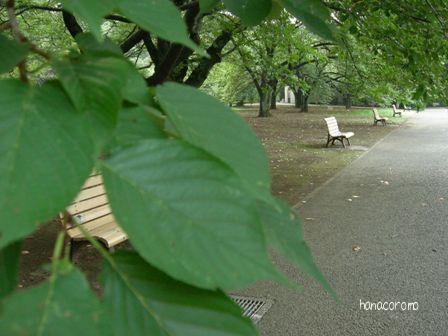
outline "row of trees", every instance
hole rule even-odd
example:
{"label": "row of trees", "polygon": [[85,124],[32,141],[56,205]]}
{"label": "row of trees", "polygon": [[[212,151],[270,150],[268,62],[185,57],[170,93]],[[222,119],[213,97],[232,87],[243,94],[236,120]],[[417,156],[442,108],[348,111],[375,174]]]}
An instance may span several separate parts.
{"label": "row of trees", "polygon": [[[302,22],[284,12],[267,23],[235,32],[225,49],[227,53],[222,63],[214,68],[204,89],[230,104],[257,100],[260,104],[259,116],[269,116],[269,110],[275,107],[275,102],[284,86],[288,86],[294,93],[296,107],[307,112],[310,96],[317,102],[327,103],[336,97],[342,98],[346,108],[350,108],[352,103],[388,105],[394,103],[422,108],[426,103],[446,101],[446,25],[447,9],[439,2],[428,2],[384,1],[360,3],[349,1],[327,1],[326,5],[331,11],[333,21],[337,27],[332,39],[324,39],[306,29]],[[224,73],[228,74],[228,82],[221,79]]]}
{"label": "row of trees", "polygon": [[[202,88],[230,104],[256,101],[260,102],[260,116],[267,116],[284,86],[289,86],[294,93],[296,106],[307,112],[310,95],[317,102],[327,103],[336,96],[343,98],[348,109],[353,102],[385,104],[396,103],[420,106],[432,101],[444,101],[445,97],[446,9],[438,2],[381,1],[360,4],[352,1],[327,1],[320,11],[330,13],[336,29],[321,32],[317,35],[307,29],[303,22],[274,5],[266,21],[254,28],[219,5],[211,10],[201,10],[197,1],[180,1],[173,1],[182,10],[190,38],[208,52],[208,58],[174,42],[153,36],[146,30],[136,27],[135,23],[119,15],[109,15],[102,28],[105,36],[119,45],[123,53],[134,62],[145,76],[148,85],[156,85],[168,80]],[[86,26],[71,14],[62,10],[57,2],[50,2],[45,6],[35,6],[32,1],[22,1],[17,10],[18,18],[26,24],[30,33],[36,36],[39,43],[58,51],[76,44],[76,36],[86,30]],[[37,77],[48,75],[48,70],[36,59],[32,66]],[[50,34],[47,25],[51,20],[52,26]],[[3,13],[3,23],[7,19]]]}

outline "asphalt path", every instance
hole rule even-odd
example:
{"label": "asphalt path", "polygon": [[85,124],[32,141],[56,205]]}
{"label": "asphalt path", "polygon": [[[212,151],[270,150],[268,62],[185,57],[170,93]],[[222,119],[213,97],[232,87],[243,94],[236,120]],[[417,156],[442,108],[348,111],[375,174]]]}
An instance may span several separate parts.
{"label": "asphalt path", "polygon": [[[448,110],[434,109],[414,115],[406,124],[393,132],[327,183],[312,193],[306,203],[297,207],[303,221],[304,234],[317,263],[339,296],[341,302],[337,303],[312,280],[308,279],[283,260],[276,258],[277,262],[287,275],[304,286],[304,291],[299,293],[272,283],[260,283],[246,291],[248,295],[271,298],[275,303],[258,325],[261,335],[320,335],[357,335],[431,335],[448,336]],[[377,303],[378,311],[367,302]],[[386,306],[378,305],[378,302],[389,304]],[[352,142],[356,144],[356,134]]]}

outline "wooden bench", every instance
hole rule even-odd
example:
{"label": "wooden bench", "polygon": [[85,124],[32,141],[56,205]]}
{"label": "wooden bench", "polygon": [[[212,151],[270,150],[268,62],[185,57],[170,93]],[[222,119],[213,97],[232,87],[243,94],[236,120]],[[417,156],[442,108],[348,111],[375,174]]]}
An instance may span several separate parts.
{"label": "wooden bench", "polygon": [[330,143],[331,142],[333,146],[336,140],[337,140],[341,142],[344,148],[346,148],[344,141],[345,138],[350,147],[350,143],[349,138],[355,135],[354,134],[353,132],[341,132],[339,129],[336,118],[332,116],[333,117],[326,118],[324,119],[327,125],[328,129],[328,134],[326,146],[327,148]]}
{"label": "wooden bench", "polygon": [[387,124],[388,118],[380,116],[377,109],[375,108],[373,108],[374,124],[375,125],[377,125],[379,121],[380,122],[385,126]]}
{"label": "wooden bench", "polygon": [[393,112],[393,117],[396,117],[394,116],[399,115],[401,118],[402,114],[402,111],[398,111],[398,109],[397,109],[395,104],[392,104]]}
{"label": "wooden bench", "polygon": [[106,248],[111,249],[116,245],[127,240],[127,236],[117,224],[111,212],[102,179],[101,174],[92,174],[87,180],[76,198],[61,216],[67,228],[67,234],[70,239],[70,257],[72,260],[79,242],[88,240],[84,236],[82,232],[77,226],[82,225],[85,230],[93,237],[103,244]]}

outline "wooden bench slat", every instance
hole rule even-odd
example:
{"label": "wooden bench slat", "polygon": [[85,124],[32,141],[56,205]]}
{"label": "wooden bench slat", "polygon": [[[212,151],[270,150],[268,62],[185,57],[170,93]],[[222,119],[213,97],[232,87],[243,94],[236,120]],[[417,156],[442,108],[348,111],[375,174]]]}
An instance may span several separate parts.
{"label": "wooden bench slat", "polygon": [[92,198],[98,196],[105,194],[105,189],[103,185],[99,185],[94,187],[85,189],[80,192],[73,203],[71,204],[78,202]]}
{"label": "wooden bench slat", "polygon": [[70,206],[67,209],[68,213],[72,214],[70,215],[75,215],[98,207],[104,205],[108,203],[108,200],[106,194],[104,194],[99,196],[82,201],[74,203]]}
{"label": "wooden bench slat", "polygon": [[[100,226],[96,226],[88,231],[93,238],[99,239],[106,244],[107,247],[112,247],[126,240],[127,240],[127,236],[123,231],[116,223],[113,219],[112,221],[106,223]],[[85,238],[81,231],[77,228],[71,229],[69,234],[72,239],[79,240],[84,240]]]}
{"label": "wooden bench slat", "polygon": [[109,204],[107,204],[97,208],[91,209],[87,211],[74,215],[74,222],[76,223],[83,224],[91,221],[97,218],[98,218],[111,214],[111,210]]}
{"label": "wooden bench slat", "polygon": [[[112,214],[108,214],[108,215],[101,217],[95,219],[89,222],[82,224],[84,229],[88,230],[89,231],[98,226],[102,226],[103,225],[111,222],[115,222],[115,220]],[[75,236],[79,233],[82,232],[76,227],[72,227],[68,229],[68,233]]]}
{"label": "wooden bench slat", "polygon": [[87,179],[82,189],[84,189],[98,185],[102,184],[102,179],[101,175],[96,175]]}

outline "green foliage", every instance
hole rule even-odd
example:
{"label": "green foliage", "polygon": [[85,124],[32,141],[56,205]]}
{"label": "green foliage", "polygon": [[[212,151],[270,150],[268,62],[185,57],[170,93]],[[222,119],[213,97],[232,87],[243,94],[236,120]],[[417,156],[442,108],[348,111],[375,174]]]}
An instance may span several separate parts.
{"label": "green foliage", "polygon": [[[301,236],[299,222],[291,219],[289,208],[272,198],[268,163],[263,148],[246,123],[220,102],[197,89],[173,83],[147,88],[153,78],[143,78],[136,68],[144,44],[152,60],[164,59],[147,70],[160,74],[160,68],[169,67],[171,76],[156,76],[158,83],[190,73],[192,69],[173,62],[183,55],[191,55],[198,67],[210,68],[203,49],[196,44],[199,40],[191,15],[224,7],[238,15],[224,22],[213,22],[226,33],[206,36],[212,41],[226,43],[230,40],[228,30],[243,29],[239,22],[253,25],[266,19],[269,14],[279,14],[275,20],[292,23],[275,3],[277,13],[273,13],[271,1],[200,1],[201,9],[190,3],[185,15],[180,10],[185,3],[165,0],[143,1],[120,0],[95,2],[63,0],[65,25],[76,40],[62,43],[57,35],[52,43],[40,40],[34,45],[33,35],[43,37],[39,31],[31,29],[22,37],[23,17],[16,26],[14,12],[38,10],[28,1],[7,11],[8,28],[20,43],[7,38],[0,40],[0,55],[8,55],[5,70],[23,61],[19,71],[22,82],[10,78],[0,80],[0,264],[1,286],[0,333],[7,335],[120,335],[124,333],[166,335],[254,335],[256,331],[249,321],[240,315],[240,310],[221,290],[240,289],[262,279],[288,283],[269,258],[271,247],[326,285],[316,268]],[[59,235],[52,260],[52,274],[49,280],[34,288],[11,292],[16,283],[19,248],[17,242],[69,205],[94,168],[101,171],[114,217],[130,239],[136,252],[112,256],[86,234],[106,260],[102,275],[104,296],[98,299],[91,291],[84,276],[62,257],[63,228]],[[268,34],[267,44],[263,45],[264,64],[275,65],[286,57],[283,48],[275,56],[270,53],[276,37],[266,28],[273,23],[267,20],[253,36]],[[48,1],[48,10],[57,30],[61,27],[59,3]],[[80,33],[87,25],[93,35]],[[131,47],[125,45],[133,38],[137,40]],[[251,50],[240,50],[252,57]],[[122,35],[130,37],[121,44]],[[314,12],[311,2],[306,9]]]}
{"label": "green foliage", "polygon": [[161,113],[157,110],[151,107],[145,106],[128,106],[123,108],[119,114],[117,125],[111,147],[113,148],[118,147],[125,147],[135,145],[141,140],[152,138],[164,138],[167,136],[163,131],[163,121]]}
{"label": "green foliage", "polygon": [[18,42],[14,40],[8,38],[2,34],[0,34],[0,51],[1,49],[0,58],[0,74],[10,71],[10,70],[25,58],[28,53],[29,49],[28,44]]}
{"label": "green foliage", "polygon": [[310,30],[323,38],[330,40],[335,40],[334,34],[331,27],[328,23],[330,20],[330,14],[328,8],[319,0],[280,0],[286,9],[304,23]]}
{"label": "green foliage", "polygon": [[225,5],[231,12],[240,17],[244,23],[250,26],[256,25],[262,22],[268,15],[271,11],[272,5],[272,0],[223,0]]}
{"label": "green foliage", "polygon": [[[247,336],[256,334],[255,328],[251,324],[249,320],[241,318],[239,308],[220,291],[208,291],[189,286],[170,278],[147,263],[135,253],[117,253],[106,264],[103,272],[104,284],[104,298],[103,305],[110,313],[113,335],[122,335],[126,334],[137,335],[200,335],[205,334],[210,336],[227,335]],[[122,317],[122,309],[125,305],[129,307],[126,321]]]}
{"label": "green foliage", "polygon": [[174,4],[170,1],[164,0],[151,0],[137,1],[121,0],[109,1],[103,0],[92,3],[87,0],[80,1],[74,0],[64,0],[63,4],[65,8],[85,21],[90,27],[94,35],[101,40],[101,23],[105,15],[116,11],[124,15],[144,29],[152,32],[159,37],[164,39],[182,44],[203,54],[205,53],[195,44],[189,38],[181,16]]}
{"label": "green foliage", "polygon": [[242,181],[225,165],[205,152],[182,141],[166,139],[168,140],[148,140],[115,155],[105,162],[102,169],[109,198],[115,217],[129,236],[135,247],[147,261],[177,279],[205,288],[240,288],[258,278],[273,278],[277,277],[268,257],[261,225],[257,217],[255,205],[251,198],[241,186]]}
{"label": "green foliage", "polygon": [[336,297],[336,295],[328,283],[314,263],[310,262],[312,259],[310,251],[303,239],[300,222],[297,214],[292,211],[289,206],[279,200],[275,200],[274,205],[259,202],[258,206],[264,228],[268,242],[273,248],[277,252],[282,255],[299,268],[319,281],[325,289]]}
{"label": "green foliage", "polygon": [[31,233],[42,222],[51,218],[64,208],[73,199],[92,168],[95,154],[93,142],[87,131],[91,125],[84,114],[77,112],[58,83],[50,82],[40,87],[30,87],[16,80],[10,79],[0,81],[0,151],[0,218],[0,248]]}
{"label": "green foliage", "polygon": [[16,289],[17,283],[19,263],[19,259],[21,254],[21,248],[22,244],[21,241],[17,241],[7,246],[0,250],[0,300]]}
{"label": "green foliage", "polygon": [[[227,107],[215,99],[192,88],[172,83],[169,83],[157,88],[157,96],[172,125],[181,137],[192,144],[207,151],[222,160],[233,169],[253,196],[269,200],[270,190],[270,174],[264,149],[248,125]],[[233,143],[228,139],[239,139]],[[219,124],[219,132],[216,131]],[[199,128],[202,132],[196,132]]]}
{"label": "green foliage", "polygon": [[54,272],[50,281],[29,289],[13,294],[0,302],[0,310],[2,314],[0,321],[0,330],[3,335],[40,335],[51,336],[64,335],[75,336],[80,335],[95,336],[103,334],[101,327],[101,307],[98,300],[91,291],[87,282],[81,272],[77,270],[67,262],[63,261],[59,263]]}
{"label": "green foliage", "polygon": [[200,9],[201,13],[207,13],[214,9],[215,8],[219,2],[219,0],[199,0]]}
{"label": "green foliage", "polygon": [[111,137],[117,121],[117,116],[121,107],[122,99],[121,91],[125,84],[129,69],[125,61],[114,56],[100,57],[90,55],[87,55],[68,60],[57,60],[52,63],[59,76],[61,82],[71,99],[73,103],[79,111],[83,111],[89,120],[88,128],[84,131],[89,131],[95,139],[101,146]]}

